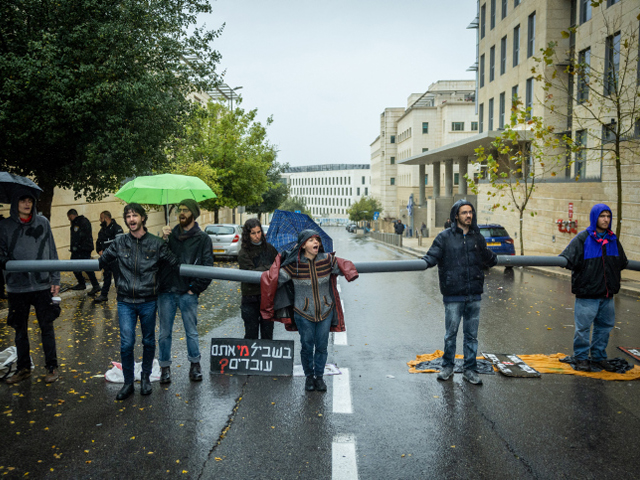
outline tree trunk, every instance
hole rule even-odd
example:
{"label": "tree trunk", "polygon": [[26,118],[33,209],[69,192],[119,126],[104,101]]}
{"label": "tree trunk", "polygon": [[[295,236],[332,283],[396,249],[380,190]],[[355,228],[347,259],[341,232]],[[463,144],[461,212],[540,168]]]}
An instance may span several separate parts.
{"label": "tree trunk", "polygon": [[616,235],[620,240],[621,231],[622,209],[622,188],[621,169],[620,148],[619,139],[617,139],[615,149],[615,161],[616,173],[617,195],[617,203],[616,226]]}
{"label": "tree trunk", "polygon": [[55,185],[44,182],[38,182],[38,186],[43,189],[43,191],[38,200],[37,205],[37,211],[42,214],[48,219],[50,220],[51,216],[51,210],[53,199]]}
{"label": "tree trunk", "polygon": [[524,255],[524,249],[523,228],[523,210],[520,210],[519,213],[520,226],[519,228],[521,255]]}

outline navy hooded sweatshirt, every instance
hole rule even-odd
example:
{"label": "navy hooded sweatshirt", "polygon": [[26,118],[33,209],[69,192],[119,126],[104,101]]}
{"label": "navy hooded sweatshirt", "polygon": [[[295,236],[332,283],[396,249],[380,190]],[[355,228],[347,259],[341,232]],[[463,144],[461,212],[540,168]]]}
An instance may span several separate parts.
{"label": "navy hooded sweatshirt", "polygon": [[615,234],[610,229],[611,221],[604,235],[600,237],[596,230],[598,218],[603,211],[612,211],[606,204],[595,204],[592,209],[590,215],[590,226],[575,237],[560,255],[568,260],[567,268],[572,270],[572,292],[578,298],[609,298],[618,293],[620,288],[621,270],[627,267],[628,261],[623,249]]}

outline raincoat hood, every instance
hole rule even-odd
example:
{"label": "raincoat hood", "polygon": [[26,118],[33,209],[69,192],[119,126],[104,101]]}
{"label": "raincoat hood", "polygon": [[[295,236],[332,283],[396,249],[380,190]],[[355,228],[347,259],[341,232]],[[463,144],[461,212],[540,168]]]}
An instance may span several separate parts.
{"label": "raincoat hood", "polygon": [[[315,236],[319,238],[319,233],[314,230],[310,229],[305,229],[300,232],[298,236],[298,243],[290,250],[283,252],[282,257],[282,261],[281,265],[282,267],[299,260],[302,255],[301,250],[306,241]],[[321,242],[319,250],[319,253],[324,253],[324,247]]]}
{"label": "raincoat hood", "polygon": [[[606,204],[600,203],[602,204],[597,204],[592,207],[590,214],[590,226],[586,229],[591,233],[596,232],[597,223],[600,215],[603,211],[609,211],[612,217],[612,213],[610,208]],[[607,230],[610,230],[611,226],[612,218],[611,219],[608,226],[607,225]]]}
{"label": "raincoat hood", "polygon": [[10,210],[10,218],[19,223],[22,223],[20,219],[18,208],[19,199],[22,197],[27,196],[31,197],[33,201],[33,205],[31,215],[31,219],[24,224],[30,224],[34,222],[34,219],[37,215],[37,200],[29,190],[24,189],[23,191],[19,190],[16,191],[12,199]]}
{"label": "raincoat hood", "polygon": [[463,206],[467,205],[471,206],[473,214],[472,223],[469,229],[478,232],[479,230],[477,223],[477,217],[475,209],[473,205],[468,200],[462,199],[454,203],[451,209],[450,214],[451,226],[450,228],[454,230],[458,229],[456,217],[460,208]]}

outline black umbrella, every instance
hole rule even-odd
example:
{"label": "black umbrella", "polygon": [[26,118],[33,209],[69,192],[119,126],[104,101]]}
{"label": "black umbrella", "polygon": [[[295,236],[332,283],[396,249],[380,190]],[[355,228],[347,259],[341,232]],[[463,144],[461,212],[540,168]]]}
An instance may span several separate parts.
{"label": "black umbrella", "polygon": [[23,195],[28,194],[32,195],[34,198],[39,199],[42,189],[31,180],[27,178],[6,172],[0,172],[0,204],[10,204],[15,194]]}

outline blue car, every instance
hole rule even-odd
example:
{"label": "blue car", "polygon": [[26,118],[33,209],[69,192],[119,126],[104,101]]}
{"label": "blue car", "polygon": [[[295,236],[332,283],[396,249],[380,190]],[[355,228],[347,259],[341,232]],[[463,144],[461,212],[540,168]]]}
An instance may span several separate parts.
{"label": "blue car", "polygon": [[491,250],[498,255],[515,255],[515,250],[514,241],[503,226],[496,224],[485,224],[481,225],[478,225],[480,232],[484,237],[489,248]]}

